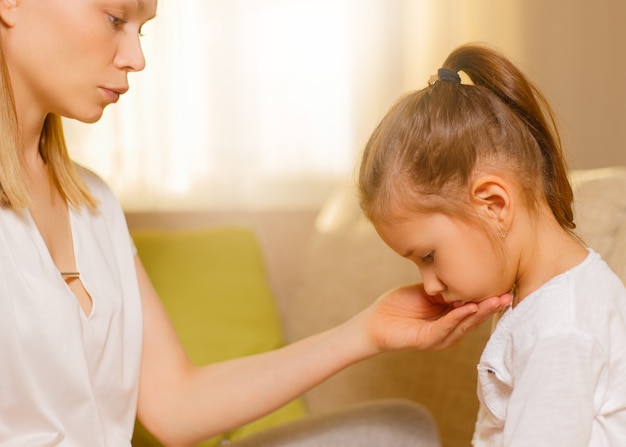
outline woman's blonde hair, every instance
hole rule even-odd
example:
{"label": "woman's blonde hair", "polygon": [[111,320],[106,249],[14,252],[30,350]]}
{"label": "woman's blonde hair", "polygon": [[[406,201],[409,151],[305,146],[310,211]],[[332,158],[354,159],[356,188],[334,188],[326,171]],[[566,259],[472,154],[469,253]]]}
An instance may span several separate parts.
{"label": "woman's blonde hair", "polygon": [[[31,202],[24,173],[21,140],[19,133],[14,97],[7,65],[4,56],[0,49],[0,136],[0,200],[0,205],[15,209],[28,207]],[[40,155],[48,167],[51,180],[58,188],[62,195],[71,205],[76,207],[84,205],[94,208],[97,204],[86,185],[79,176],[69,155],[64,136],[61,117],[50,113],[46,118],[43,127],[39,144]]]}
{"label": "woman's blonde hair", "polygon": [[[514,179],[523,191],[527,205],[531,208],[541,200],[546,200],[560,225],[570,233],[574,228],[572,205],[573,193],[567,177],[567,170],[552,112],[544,97],[510,61],[498,52],[483,45],[465,45],[452,52],[443,64],[444,72],[453,78],[442,79],[419,91],[408,94],[396,103],[374,131],[363,153],[358,180],[361,205],[368,218],[373,221],[389,220],[399,217],[396,212],[412,207],[416,210],[431,210],[470,217],[468,209],[468,185],[477,169],[496,169]],[[471,78],[472,84],[461,84],[455,76],[461,71]]]}

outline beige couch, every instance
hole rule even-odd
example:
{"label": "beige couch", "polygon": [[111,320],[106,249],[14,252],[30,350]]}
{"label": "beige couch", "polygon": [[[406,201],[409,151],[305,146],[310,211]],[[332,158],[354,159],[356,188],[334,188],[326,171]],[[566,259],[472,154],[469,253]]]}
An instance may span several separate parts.
{"label": "beige couch", "polygon": [[[293,341],[341,322],[367,305],[378,295],[389,288],[419,280],[418,271],[411,263],[397,256],[380,241],[370,226],[362,217],[353,191],[348,187],[338,192],[320,212],[266,213],[190,213],[182,215],[145,214],[128,214],[130,228],[159,225],[168,228],[184,228],[220,225],[233,223],[255,228],[265,252],[271,282],[281,314],[285,335],[288,341]],[[351,367],[309,392],[304,398],[309,411],[316,413],[359,401],[384,397],[401,397],[415,400],[427,406],[437,419],[445,447],[469,446],[477,405],[475,389],[476,365],[490,329],[486,323],[456,347],[443,352],[406,352],[386,354]],[[626,168],[612,168],[572,172],[572,182],[575,188],[575,211],[579,234],[587,244],[600,253],[622,278],[626,279]]]}

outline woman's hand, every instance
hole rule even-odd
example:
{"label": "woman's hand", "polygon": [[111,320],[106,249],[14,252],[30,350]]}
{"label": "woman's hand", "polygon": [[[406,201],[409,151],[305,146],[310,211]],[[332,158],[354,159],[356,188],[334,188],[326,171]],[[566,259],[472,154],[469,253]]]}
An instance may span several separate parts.
{"label": "woman's hand", "polygon": [[508,294],[497,297],[492,297],[478,303],[454,304],[445,302],[440,296],[430,296],[425,293],[422,283],[393,289],[384,294],[363,313],[369,317],[368,330],[373,349],[377,352],[412,348],[417,349],[440,350],[450,347],[457,343],[470,331],[477,327],[512,301],[512,297]]}

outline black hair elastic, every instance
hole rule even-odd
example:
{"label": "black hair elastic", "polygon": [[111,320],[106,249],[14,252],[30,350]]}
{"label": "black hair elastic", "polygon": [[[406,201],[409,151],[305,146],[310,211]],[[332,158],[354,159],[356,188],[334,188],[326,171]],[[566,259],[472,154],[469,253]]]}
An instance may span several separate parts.
{"label": "black hair elastic", "polygon": [[439,68],[437,73],[438,75],[438,80],[441,81],[448,81],[452,82],[461,83],[461,79],[460,75],[456,72],[446,68]]}

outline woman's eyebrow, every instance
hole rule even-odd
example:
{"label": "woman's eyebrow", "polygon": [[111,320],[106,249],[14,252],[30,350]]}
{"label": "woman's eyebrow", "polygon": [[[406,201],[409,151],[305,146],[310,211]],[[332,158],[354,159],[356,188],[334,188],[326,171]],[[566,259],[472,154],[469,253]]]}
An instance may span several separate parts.
{"label": "woman's eyebrow", "polygon": [[[145,10],[145,4],[144,0],[136,0],[137,11],[142,12]],[[156,13],[154,14],[153,14],[145,20],[148,21],[153,19],[156,17]]]}

